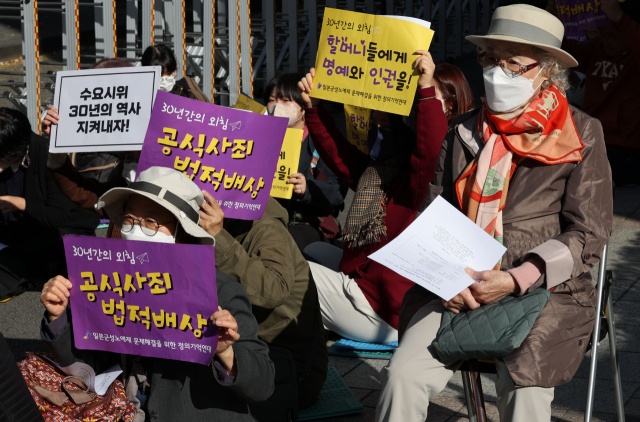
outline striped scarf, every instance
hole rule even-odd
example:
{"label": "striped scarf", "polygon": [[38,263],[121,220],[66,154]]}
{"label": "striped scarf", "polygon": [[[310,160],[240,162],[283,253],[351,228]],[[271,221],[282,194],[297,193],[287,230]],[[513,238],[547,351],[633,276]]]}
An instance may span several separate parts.
{"label": "striped scarf", "polygon": [[388,201],[387,192],[390,186],[396,179],[402,170],[406,161],[406,156],[400,156],[388,159],[380,163],[374,162],[368,166],[360,178],[353,202],[349,210],[345,226],[343,230],[343,241],[352,249],[380,242],[383,236],[386,236],[385,218],[386,214],[386,205]]}
{"label": "striped scarf", "polygon": [[456,183],[456,191],[461,209],[471,220],[502,244],[504,243],[502,213],[505,206],[510,179],[519,160],[524,157],[533,159],[549,165],[583,160],[581,150],[584,146],[575,127],[565,94],[559,91],[555,86],[551,86],[522,109],[510,113],[494,114],[488,109],[485,101],[479,116],[478,128],[483,137],[485,145],[481,153],[467,167]]}

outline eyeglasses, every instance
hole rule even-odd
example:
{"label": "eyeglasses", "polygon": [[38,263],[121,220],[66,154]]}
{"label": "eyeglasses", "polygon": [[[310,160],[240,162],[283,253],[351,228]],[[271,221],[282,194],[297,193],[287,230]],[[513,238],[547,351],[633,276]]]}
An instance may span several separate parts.
{"label": "eyeglasses", "polygon": [[177,221],[173,221],[164,223],[159,223],[155,220],[151,218],[142,218],[136,219],[132,216],[128,214],[119,214],[116,218],[116,224],[120,228],[122,232],[127,233],[133,230],[134,225],[137,223],[140,227],[143,233],[148,236],[154,236],[158,232],[159,228],[171,224],[175,224]]}
{"label": "eyeglasses", "polygon": [[477,58],[479,64],[484,68],[490,68],[498,66],[502,69],[507,76],[514,78],[525,73],[541,64],[540,62],[535,62],[528,65],[523,65],[510,58],[508,59],[499,60],[493,57],[489,56],[485,53],[480,53]]}

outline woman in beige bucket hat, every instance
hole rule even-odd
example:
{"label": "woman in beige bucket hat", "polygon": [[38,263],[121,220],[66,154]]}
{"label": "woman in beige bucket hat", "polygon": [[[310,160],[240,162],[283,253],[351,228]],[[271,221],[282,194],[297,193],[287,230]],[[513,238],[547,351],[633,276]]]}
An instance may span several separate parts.
{"label": "woman in beige bucket hat", "polygon": [[[381,375],[382,389],[376,415],[376,421],[425,421],[430,403],[444,388],[465,357],[480,357],[472,354],[452,353],[446,360],[435,351],[433,344],[445,311],[457,314],[497,302],[508,295],[523,296],[538,288],[552,290],[551,295],[522,344],[511,352],[477,341],[485,347],[479,352],[495,358],[497,377],[496,387],[497,405],[501,421],[549,422],[555,386],[568,382],[576,372],[585,352],[595,316],[596,293],[591,283],[590,269],[597,264],[611,229],[612,215],[612,185],[601,126],[598,121],[569,106],[566,98],[567,68],[578,65],[576,60],[560,48],[564,33],[563,24],[551,14],[535,7],[519,4],[497,8],[487,35],[466,37],[479,48],[486,94],[481,108],[461,116],[452,122],[442,145],[435,176],[427,194],[427,205],[438,196],[442,196],[508,249],[496,267],[467,269],[468,274],[477,281],[447,303],[417,284],[404,295],[399,324],[400,345]],[[474,338],[469,337],[457,344],[462,351]],[[509,333],[513,323],[495,328]]]}

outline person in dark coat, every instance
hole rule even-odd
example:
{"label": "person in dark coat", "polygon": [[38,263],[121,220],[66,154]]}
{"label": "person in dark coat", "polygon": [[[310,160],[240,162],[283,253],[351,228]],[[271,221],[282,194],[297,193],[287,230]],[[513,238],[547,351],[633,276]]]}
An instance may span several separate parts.
{"label": "person in dark coat", "polygon": [[66,274],[62,236],[66,234],[92,235],[99,222],[99,216],[93,212],[81,209],[61,193],[46,168],[48,144],[46,139],[32,132],[28,118],[19,111],[0,107],[0,300],[20,294],[28,287],[28,281],[45,280],[57,274]]}
{"label": "person in dark coat", "polygon": [[[153,420],[159,422],[188,421],[192,422],[239,421],[252,421],[248,404],[263,401],[271,396],[274,386],[274,366],[269,358],[266,344],[258,338],[258,325],[245,289],[224,272],[216,269],[216,283],[219,311],[210,316],[211,323],[219,327],[218,344],[214,357],[208,366],[187,362],[156,358],[146,358],[94,350],[80,350],[75,347],[73,333],[73,315],[68,308],[72,283],[60,275],[45,283],[40,299],[46,309],[40,334],[61,367],[84,361],[98,374],[117,364],[123,365],[126,398],[137,406],[138,412],[134,422]],[[120,226],[124,238],[129,240],[212,245],[215,239],[205,231],[211,224],[211,195],[205,195],[188,177],[170,168],[151,167],[140,174],[138,180],[127,188],[114,188],[102,196],[98,204]],[[148,191],[150,185],[159,189],[163,197]]]}
{"label": "person in dark coat", "polygon": [[301,152],[297,172],[289,175],[288,183],[294,185],[292,199],[276,199],[286,209],[289,216],[288,230],[302,252],[310,243],[336,239],[340,233],[340,228],[336,218],[339,212],[344,209],[344,199],[348,188],[328,167],[317,152],[307,128],[304,104],[297,85],[302,75],[291,73],[279,75],[272,79],[265,89],[263,98],[269,115],[289,118],[289,127],[303,130]]}
{"label": "person in dark coat", "polygon": [[161,66],[161,79],[159,89],[176,95],[205,102],[210,102],[208,97],[199,87],[195,80],[185,75],[182,79],[176,80],[177,64],[176,58],[172,50],[165,45],[160,44],[158,45],[150,46],[145,49],[141,58],[141,66]]}

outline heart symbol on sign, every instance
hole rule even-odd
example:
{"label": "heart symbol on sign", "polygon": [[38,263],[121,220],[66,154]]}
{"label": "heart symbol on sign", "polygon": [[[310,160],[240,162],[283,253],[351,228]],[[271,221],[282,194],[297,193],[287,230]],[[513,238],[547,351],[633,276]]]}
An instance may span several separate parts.
{"label": "heart symbol on sign", "polygon": [[318,89],[321,88],[322,84],[320,82],[317,87]]}

